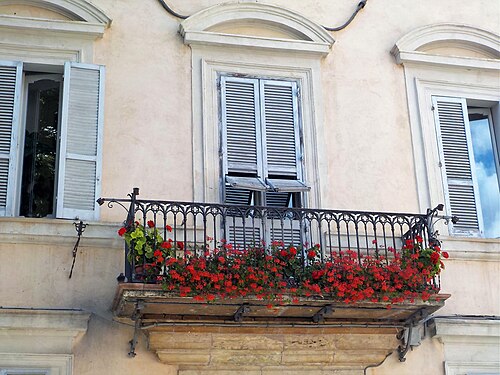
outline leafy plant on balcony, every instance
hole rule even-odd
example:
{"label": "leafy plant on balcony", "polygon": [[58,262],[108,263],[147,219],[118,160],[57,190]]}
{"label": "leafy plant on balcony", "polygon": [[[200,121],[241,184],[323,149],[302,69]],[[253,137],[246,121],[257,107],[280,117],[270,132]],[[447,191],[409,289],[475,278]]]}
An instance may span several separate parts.
{"label": "leafy plant on balcony", "polygon": [[[118,231],[118,234],[123,237],[125,241],[131,250],[128,255],[128,260],[130,263],[139,264],[144,263],[143,260],[147,263],[156,262],[158,258],[158,250],[163,249],[168,250],[172,248],[171,241],[164,241],[164,240],[155,224],[152,220],[148,220],[145,226],[136,221],[129,228],[123,227]],[[165,252],[165,256],[174,254],[172,252]],[[134,262],[131,261],[134,256]]]}
{"label": "leafy plant on balcony", "polygon": [[[170,239],[164,240],[152,221],[145,226],[136,223],[132,228],[121,228],[119,233],[134,252],[129,261],[135,256],[135,265],[142,261],[146,268],[141,280],[161,284],[165,290],[185,297],[189,296],[198,300],[209,301],[219,298],[233,298],[250,296],[276,303],[288,299],[293,301],[300,297],[333,299],[349,303],[362,301],[383,302],[389,305],[407,300],[411,302],[416,298],[427,300],[439,291],[432,280],[445,268],[441,258],[448,258],[448,254],[436,246],[424,247],[422,237],[407,240],[402,250],[388,249],[390,255],[386,257],[378,254],[363,256],[351,250],[323,254],[319,245],[299,247],[287,246],[281,242],[274,242],[268,246],[254,246],[244,249],[234,247],[229,243],[211,244],[209,238],[207,247],[202,248],[184,249],[184,242],[176,243]],[[171,232],[171,228],[167,226],[166,231]]]}

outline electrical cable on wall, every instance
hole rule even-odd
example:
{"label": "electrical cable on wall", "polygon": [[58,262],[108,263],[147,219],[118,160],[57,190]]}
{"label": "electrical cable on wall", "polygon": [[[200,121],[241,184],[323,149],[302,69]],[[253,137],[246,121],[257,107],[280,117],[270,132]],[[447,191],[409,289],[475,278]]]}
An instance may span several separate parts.
{"label": "electrical cable on wall", "polygon": [[[368,0],[363,0],[358,3],[358,4],[355,11],[352,14],[348,20],[343,24],[337,27],[332,27],[322,26],[325,30],[330,31],[339,31],[347,27],[354,19],[359,12],[361,10],[365,7]],[[166,11],[175,17],[182,19],[186,19],[190,16],[183,15],[173,10],[165,1],[166,0],[158,0],[159,2]]]}

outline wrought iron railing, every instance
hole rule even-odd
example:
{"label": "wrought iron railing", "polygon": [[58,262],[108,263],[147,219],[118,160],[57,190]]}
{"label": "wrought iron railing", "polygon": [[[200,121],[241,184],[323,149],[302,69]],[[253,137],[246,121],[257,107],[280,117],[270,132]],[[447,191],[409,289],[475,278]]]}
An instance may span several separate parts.
{"label": "wrought iron railing", "polygon": [[[425,247],[433,246],[440,243],[433,228],[438,212],[444,208],[440,205],[424,214],[373,212],[296,208],[285,208],[225,205],[221,204],[146,200],[138,200],[139,190],[136,187],[128,199],[102,198],[98,200],[99,204],[107,203],[108,207],[121,206],[128,212],[124,225],[128,227],[141,223],[145,226],[150,225],[157,228],[162,239],[169,238],[176,246],[178,257],[196,253],[201,256],[210,244],[223,244],[242,249],[265,246],[276,241],[302,249],[318,245],[321,259],[326,262],[334,253],[349,250],[357,252],[359,262],[368,255],[388,259],[401,249],[407,239],[421,238]],[[144,278],[136,270],[136,266],[146,262],[146,258],[140,259],[132,246],[126,246],[125,275],[128,282],[144,282]],[[297,255],[307,262],[304,252],[299,251]]]}

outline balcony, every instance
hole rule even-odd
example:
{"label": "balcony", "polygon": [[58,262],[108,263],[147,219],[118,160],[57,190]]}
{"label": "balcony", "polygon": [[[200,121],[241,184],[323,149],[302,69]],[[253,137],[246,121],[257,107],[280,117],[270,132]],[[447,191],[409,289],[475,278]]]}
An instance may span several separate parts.
{"label": "balcony", "polygon": [[[124,226],[119,232],[125,239],[125,272],[120,278],[112,310],[117,320],[137,322],[135,326],[147,331],[153,350],[158,332],[193,332],[203,327],[213,333],[261,332],[276,333],[286,328],[309,335],[319,328],[334,336],[345,331],[372,334],[402,332],[442,307],[447,296],[438,294],[440,267],[435,258],[441,255],[433,228],[440,207],[421,214],[369,212],[225,205],[218,204],[139,200],[136,188],[128,199],[100,199],[99,203],[112,208],[121,207],[128,211]],[[402,359],[409,347],[403,342],[400,351]],[[176,360],[170,356],[165,362],[176,364]]]}

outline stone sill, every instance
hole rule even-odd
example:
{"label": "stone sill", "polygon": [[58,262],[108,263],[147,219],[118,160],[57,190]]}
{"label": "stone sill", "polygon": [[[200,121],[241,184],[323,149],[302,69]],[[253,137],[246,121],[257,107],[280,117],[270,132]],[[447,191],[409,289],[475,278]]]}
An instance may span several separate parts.
{"label": "stone sill", "polygon": [[[28,244],[47,245],[64,246],[75,243],[77,236],[74,224],[75,220],[71,220],[43,218],[7,217],[0,217],[0,244],[6,243],[15,244]],[[124,250],[124,241],[116,234],[121,225],[117,223],[85,222],[88,224],[81,238],[80,247],[102,247]]]}

